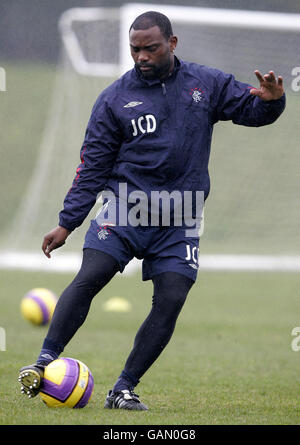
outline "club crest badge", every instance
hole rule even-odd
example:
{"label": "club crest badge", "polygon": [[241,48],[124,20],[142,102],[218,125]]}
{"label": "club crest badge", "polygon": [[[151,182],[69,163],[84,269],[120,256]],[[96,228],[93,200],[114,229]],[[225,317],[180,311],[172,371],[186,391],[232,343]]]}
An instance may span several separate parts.
{"label": "club crest badge", "polygon": [[189,93],[192,97],[193,101],[197,103],[201,101],[203,97],[203,91],[199,88],[192,88]]}
{"label": "club crest badge", "polygon": [[108,237],[111,232],[110,231],[107,227],[108,226],[102,226],[104,227],[100,227],[100,229],[98,231],[98,239],[100,240],[104,240]]}

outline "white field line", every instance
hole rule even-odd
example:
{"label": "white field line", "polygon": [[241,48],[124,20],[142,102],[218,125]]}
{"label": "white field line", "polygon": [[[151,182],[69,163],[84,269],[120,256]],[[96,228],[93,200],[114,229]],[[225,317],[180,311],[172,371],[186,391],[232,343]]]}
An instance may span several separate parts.
{"label": "white field line", "polygon": [[[199,270],[224,271],[259,271],[282,272],[300,272],[300,256],[281,256],[259,255],[235,255],[217,254],[215,255],[200,255],[199,264]],[[42,253],[13,251],[2,251],[0,254],[0,269],[39,271],[62,273],[73,273],[79,270],[81,263],[81,253],[66,253],[56,252],[52,253],[51,259],[46,258]],[[126,267],[122,275],[124,276],[133,274],[141,269],[142,260],[133,259]]]}

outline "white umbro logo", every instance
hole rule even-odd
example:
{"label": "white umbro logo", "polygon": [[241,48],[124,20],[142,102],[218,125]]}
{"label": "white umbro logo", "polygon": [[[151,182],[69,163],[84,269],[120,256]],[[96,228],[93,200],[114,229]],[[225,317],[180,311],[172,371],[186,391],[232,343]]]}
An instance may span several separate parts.
{"label": "white umbro logo", "polygon": [[134,107],[143,103],[144,102],[133,101],[131,102],[127,103],[129,104],[124,105],[124,108]]}
{"label": "white umbro logo", "polygon": [[48,359],[53,360],[53,357],[49,354],[42,354],[41,357]]}

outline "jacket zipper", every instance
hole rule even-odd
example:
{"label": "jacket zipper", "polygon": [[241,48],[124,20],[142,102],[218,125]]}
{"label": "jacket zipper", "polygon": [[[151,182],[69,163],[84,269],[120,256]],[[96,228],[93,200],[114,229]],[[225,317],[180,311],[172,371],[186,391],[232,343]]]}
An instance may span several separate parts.
{"label": "jacket zipper", "polygon": [[165,83],[161,83],[161,85],[164,97],[166,94],[166,88]]}

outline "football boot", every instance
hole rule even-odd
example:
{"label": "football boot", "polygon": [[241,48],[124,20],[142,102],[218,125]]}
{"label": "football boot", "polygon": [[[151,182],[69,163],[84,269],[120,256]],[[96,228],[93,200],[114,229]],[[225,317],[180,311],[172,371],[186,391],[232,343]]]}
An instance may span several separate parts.
{"label": "football boot", "polygon": [[141,402],[138,395],[131,390],[126,389],[124,390],[118,391],[114,393],[110,390],[106,398],[104,408],[111,409],[115,409],[138,410],[148,410],[148,407]]}
{"label": "football boot", "polygon": [[21,394],[27,394],[28,398],[32,398],[36,396],[39,392],[44,373],[45,366],[38,364],[33,364],[31,365],[25,366],[20,369],[19,374],[18,380],[21,385]]}

